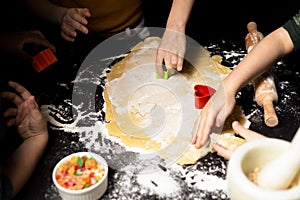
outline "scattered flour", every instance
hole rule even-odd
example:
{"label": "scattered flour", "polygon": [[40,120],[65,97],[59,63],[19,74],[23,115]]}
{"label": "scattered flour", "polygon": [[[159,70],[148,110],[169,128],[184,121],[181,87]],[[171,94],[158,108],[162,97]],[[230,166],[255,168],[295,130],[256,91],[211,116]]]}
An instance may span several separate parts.
{"label": "scattered flour", "polygon": [[212,192],[218,190],[222,190],[226,192],[227,192],[227,181],[215,175],[208,174],[205,172],[201,170],[196,170],[188,171],[181,166],[176,165],[172,165],[172,169],[177,171],[177,172],[182,174],[185,176],[185,180],[190,187],[194,187],[200,190],[203,190]]}
{"label": "scattered flour", "polygon": [[162,196],[167,195],[175,194],[179,192],[177,191],[180,191],[180,187],[179,184],[166,173],[162,171],[157,171],[155,172],[146,173],[140,172],[142,173],[137,174],[137,182],[144,187],[153,191],[154,191]]}

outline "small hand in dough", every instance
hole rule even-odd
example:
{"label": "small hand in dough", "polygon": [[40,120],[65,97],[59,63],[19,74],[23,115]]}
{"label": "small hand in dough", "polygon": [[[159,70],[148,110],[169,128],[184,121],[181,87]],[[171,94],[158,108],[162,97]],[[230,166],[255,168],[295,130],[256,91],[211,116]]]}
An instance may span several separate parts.
{"label": "small hand in dough", "polygon": [[175,70],[180,71],[182,70],[183,66],[184,55],[186,50],[186,37],[184,33],[168,29],[167,28],[162,38],[156,54],[156,69],[158,74],[162,77],[164,76],[163,67],[161,66],[165,65],[168,70],[171,74],[175,73]]}
{"label": "small hand in dough", "polygon": [[[232,126],[235,132],[236,133],[243,137],[246,141],[251,141],[260,139],[265,138],[265,136],[256,132],[250,130],[243,127],[239,122],[235,121],[232,124]],[[215,143],[213,147],[213,148],[217,153],[219,155],[223,157],[228,160],[229,160],[232,155],[234,151],[235,150],[229,149],[228,149],[216,143]]]}
{"label": "small hand in dough", "polygon": [[68,9],[62,19],[61,28],[61,37],[68,41],[74,41],[77,35],[76,30],[78,30],[85,34],[89,33],[88,32],[88,30],[86,26],[88,23],[87,19],[86,18],[91,16],[90,11],[86,8],[72,8]]}
{"label": "small hand in dough", "polygon": [[214,129],[214,132],[222,132],[222,127],[226,119],[231,113],[235,105],[236,100],[235,99],[235,95],[231,94],[230,89],[220,87],[216,92],[210,99],[201,111],[198,120],[197,120],[193,129],[193,135],[192,144],[194,144],[196,148],[202,147],[208,140],[209,136]]}

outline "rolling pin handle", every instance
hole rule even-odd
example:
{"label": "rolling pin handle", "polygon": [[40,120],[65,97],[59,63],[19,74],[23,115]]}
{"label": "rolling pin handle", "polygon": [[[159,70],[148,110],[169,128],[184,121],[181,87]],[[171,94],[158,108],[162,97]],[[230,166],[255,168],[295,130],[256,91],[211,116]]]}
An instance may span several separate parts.
{"label": "rolling pin handle", "polygon": [[267,101],[263,104],[264,112],[264,120],[266,125],[270,127],[274,127],[278,125],[278,119],[275,111],[274,106],[272,101]]}

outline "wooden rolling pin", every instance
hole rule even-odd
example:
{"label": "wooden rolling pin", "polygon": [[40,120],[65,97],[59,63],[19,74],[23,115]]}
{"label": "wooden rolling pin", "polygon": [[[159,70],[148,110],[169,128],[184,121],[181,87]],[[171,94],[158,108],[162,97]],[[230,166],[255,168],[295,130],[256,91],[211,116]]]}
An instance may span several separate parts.
{"label": "wooden rolling pin", "polygon": [[258,105],[262,106],[264,110],[264,121],[267,126],[272,127],[276,126],[278,123],[278,118],[275,111],[274,107],[274,103],[278,102],[278,97],[276,89],[275,84],[274,78],[270,70],[261,76],[254,80],[255,101],[256,101]]}
{"label": "wooden rolling pin", "polygon": [[[274,107],[274,103],[278,102],[278,97],[273,74],[272,74],[271,70],[269,70],[259,77],[254,80],[253,85],[254,85],[255,99],[258,105],[262,106],[264,109],[264,121],[267,126],[272,127],[276,126],[278,123],[278,118],[275,111]],[[254,48],[257,43],[263,39],[263,35],[258,31],[257,30],[257,26],[255,22],[249,22],[247,25],[248,33],[245,39],[246,47],[248,53]]]}

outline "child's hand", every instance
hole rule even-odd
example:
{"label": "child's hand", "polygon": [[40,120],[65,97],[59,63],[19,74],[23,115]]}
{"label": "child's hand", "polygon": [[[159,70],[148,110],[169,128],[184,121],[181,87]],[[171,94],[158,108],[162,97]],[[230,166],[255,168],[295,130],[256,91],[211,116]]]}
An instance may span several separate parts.
{"label": "child's hand", "polygon": [[37,46],[39,45],[43,46],[47,48],[49,47],[54,51],[55,51],[55,47],[48,41],[40,31],[17,31],[19,32],[14,32],[2,35],[1,34],[0,41],[0,49],[10,54],[14,55],[31,64],[32,64],[33,60],[33,59],[32,55],[30,55],[23,50],[25,45],[28,44],[32,44]]}
{"label": "child's hand", "polygon": [[61,24],[61,34],[62,38],[68,41],[74,41],[77,35],[76,30],[78,30],[85,34],[89,33],[88,32],[88,30],[86,26],[88,23],[87,19],[86,18],[91,16],[90,11],[86,8],[71,8],[69,9],[68,9],[64,16],[63,16]]}
{"label": "child's hand", "polygon": [[4,117],[10,118],[7,122],[7,126],[16,126],[17,130],[19,134],[24,140],[35,136],[43,134],[47,134],[47,124],[33,96],[29,92],[28,90],[21,85],[15,82],[9,81],[9,85],[16,90],[18,94],[11,92],[2,92],[0,95],[3,98],[5,98],[11,101],[15,104],[17,108],[11,108],[7,109],[4,113]]}
{"label": "child's hand", "polygon": [[[264,138],[266,137],[256,132],[250,130],[243,127],[239,122],[236,121],[232,123],[232,126],[236,134],[238,134],[243,137],[246,141],[251,141]],[[235,150],[228,149],[216,143],[213,147],[216,152],[221,156],[228,160],[229,160],[234,151]]]}
{"label": "child's hand", "polygon": [[210,99],[201,111],[200,115],[193,129],[193,135],[192,144],[195,144],[196,149],[202,146],[208,141],[209,135],[212,131],[217,132],[221,132],[223,126],[226,119],[231,113],[236,103],[235,96],[230,89],[227,93],[224,87],[220,87],[216,92]]}
{"label": "child's hand", "polygon": [[157,51],[156,60],[156,65],[157,73],[162,77],[164,76],[163,67],[162,69],[163,63],[163,61],[166,67],[171,73],[175,73],[175,70],[180,71],[182,70],[185,51],[186,51],[186,38],[185,34],[181,32],[168,29],[166,29]]}

